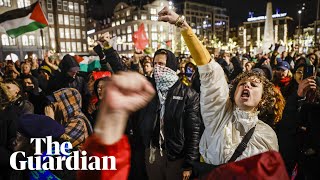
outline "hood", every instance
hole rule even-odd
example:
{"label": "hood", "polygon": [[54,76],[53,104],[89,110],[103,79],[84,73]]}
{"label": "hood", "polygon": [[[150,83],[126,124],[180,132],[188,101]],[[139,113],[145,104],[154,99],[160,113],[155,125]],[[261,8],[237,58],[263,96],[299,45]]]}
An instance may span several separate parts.
{"label": "hood", "polygon": [[[39,80],[33,76],[32,75],[28,75],[23,78],[29,78],[32,82],[34,86],[33,90],[30,92],[27,93],[32,93],[34,95],[39,95],[40,91],[39,93]],[[25,86],[24,88],[26,88]]]}
{"label": "hood", "polygon": [[198,68],[196,64],[193,60],[188,61],[185,65],[185,72],[187,72],[188,65],[191,64],[194,66],[194,72],[198,72]]}
{"label": "hood", "polygon": [[54,92],[53,95],[55,99],[56,103],[57,101],[58,103],[63,115],[63,118],[64,122],[68,122],[69,119],[81,113],[82,113],[81,110],[82,99],[80,94],[78,91],[78,90],[71,88],[64,88]]}
{"label": "hood", "polygon": [[59,67],[61,71],[61,72],[65,73],[71,70],[72,69],[78,70],[79,72],[80,68],[80,67],[76,60],[75,61],[74,57],[68,54],[66,55],[65,55],[59,65]]}
{"label": "hood", "polygon": [[312,64],[308,58],[302,58],[298,59],[295,63],[295,66],[293,72],[294,74],[299,67],[304,67],[308,65],[312,65]]}
{"label": "hood", "polygon": [[260,66],[260,67],[264,72],[267,78],[271,81],[273,77],[273,73],[272,69],[270,65],[263,64],[263,65]]}
{"label": "hood", "polygon": [[163,51],[166,52],[167,59],[166,63],[166,67],[168,67],[174,71],[177,71],[178,67],[178,63],[176,57],[171,51],[164,49],[160,49],[156,51],[154,55],[154,57],[159,54],[163,54]]}

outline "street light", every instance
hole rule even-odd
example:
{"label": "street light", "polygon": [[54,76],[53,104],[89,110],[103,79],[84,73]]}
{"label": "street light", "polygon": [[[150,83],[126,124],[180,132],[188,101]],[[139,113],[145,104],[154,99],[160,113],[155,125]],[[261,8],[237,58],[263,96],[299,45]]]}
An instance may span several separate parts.
{"label": "street light", "polygon": [[300,10],[298,11],[299,17],[298,16],[299,20],[298,31],[298,51],[300,51],[300,34],[301,26],[300,28],[301,24],[301,16],[302,10]]}
{"label": "street light", "polygon": [[318,30],[317,29],[317,25],[319,18],[319,12],[320,0],[318,0],[317,3],[316,21],[315,20],[314,34],[315,34],[314,37],[314,43],[316,47],[318,45],[317,40]]}

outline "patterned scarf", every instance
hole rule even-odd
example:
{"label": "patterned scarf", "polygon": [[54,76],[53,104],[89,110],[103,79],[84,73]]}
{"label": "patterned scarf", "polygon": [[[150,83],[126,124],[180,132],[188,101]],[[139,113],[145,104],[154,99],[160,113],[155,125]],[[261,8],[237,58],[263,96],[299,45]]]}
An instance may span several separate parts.
{"label": "patterned scarf", "polygon": [[167,67],[156,65],[154,69],[154,76],[157,90],[160,103],[160,130],[159,139],[160,153],[162,157],[162,145],[164,141],[164,135],[163,131],[164,121],[163,121],[165,110],[165,102],[167,95],[168,91],[179,79],[179,78],[175,71]]}
{"label": "patterned scarf", "polygon": [[177,82],[179,78],[174,70],[170,69],[170,68],[157,65],[156,64],[154,70],[154,74],[157,90],[163,92],[167,91]]}

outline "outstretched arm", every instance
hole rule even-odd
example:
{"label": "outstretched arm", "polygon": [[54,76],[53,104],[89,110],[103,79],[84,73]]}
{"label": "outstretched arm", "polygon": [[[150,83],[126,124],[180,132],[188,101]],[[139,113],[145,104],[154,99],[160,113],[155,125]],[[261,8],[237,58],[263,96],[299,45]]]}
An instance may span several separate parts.
{"label": "outstretched arm", "polygon": [[49,57],[53,55],[53,52],[49,51],[45,53],[44,58],[45,63],[52,69],[54,70],[58,70],[60,68],[54,64],[50,62]]}
{"label": "outstretched arm", "polygon": [[116,73],[120,71],[124,71],[126,70],[124,65],[118,53],[110,44],[111,38],[110,34],[107,32],[102,35],[97,42],[98,42],[98,44],[95,48],[94,46],[94,50],[99,56],[101,65],[103,70],[108,70],[107,64],[109,63],[111,67],[113,72]]}
{"label": "outstretched arm", "polygon": [[220,65],[216,62],[214,60],[210,62],[211,57],[209,53],[193,32],[191,28],[186,21],[182,20],[177,13],[166,7],[159,12],[159,16],[158,20],[170,23],[180,27],[185,41],[190,51],[192,56],[199,68],[199,71],[201,83],[200,104],[201,108],[201,112],[206,129],[206,131],[212,131],[208,133],[213,134],[217,128],[222,127],[222,120],[227,119],[224,114],[227,111],[231,104],[229,100],[229,90],[227,82],[224,76],[224,72]]}

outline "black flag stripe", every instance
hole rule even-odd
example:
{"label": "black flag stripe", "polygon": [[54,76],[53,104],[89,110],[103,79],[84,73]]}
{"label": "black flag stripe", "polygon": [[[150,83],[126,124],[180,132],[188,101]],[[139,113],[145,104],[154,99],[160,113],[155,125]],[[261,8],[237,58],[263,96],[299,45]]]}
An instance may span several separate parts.
{"label": "black flag stripe", "polygon": [[36,2],[31,5],[27,7],[16,9],[9,11],[6,12],[0,15],[0,23],[2,23],[6,21],[20,18],[25,17],[32,12],[36,5],[37,5],[38,1]]}

